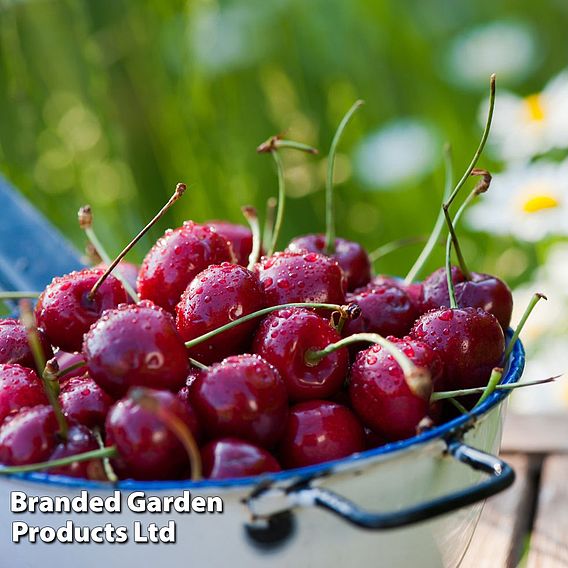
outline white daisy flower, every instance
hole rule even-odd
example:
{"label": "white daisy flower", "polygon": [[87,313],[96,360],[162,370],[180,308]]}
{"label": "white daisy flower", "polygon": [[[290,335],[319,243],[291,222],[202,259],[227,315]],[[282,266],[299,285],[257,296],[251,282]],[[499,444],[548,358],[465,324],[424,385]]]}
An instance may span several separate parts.
{"label": "white daisy flower", "polygon": [[[507,161],[523,161],[556,148],[568,148],[568,69],[551,80],[541,92],[524,97],[505,91],[501,91],[497,93],[494,117],[489,142],[490,151],[498,158]],[[479,118],[481,122],[485,123],[488,100],[480,108]]]}
{"label": "white daisy flower", "polygon": [[472,229],[500,235],[512,235],[524,241],[537,241],[548,235],[568,235],[568,159],[561,163],[543,162],[514,166],[502,173],[494,175],[491,187],[467,213],[467,220]]}
{"label": "white daisy flower", "polygon": [[355,170],[362,182],[371,190],[393,190],[398,185],[415,179],[432,171],[438,162],[440,154],[439,136],[432,127],[421,121],[407,118],[393,121],[388,123],[364,138],[355,151]]}

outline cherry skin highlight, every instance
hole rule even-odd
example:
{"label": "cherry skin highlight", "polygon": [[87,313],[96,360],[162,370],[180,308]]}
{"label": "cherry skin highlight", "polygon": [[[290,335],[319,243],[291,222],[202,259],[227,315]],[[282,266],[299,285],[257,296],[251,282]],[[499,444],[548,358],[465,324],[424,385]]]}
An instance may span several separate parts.
{"label": "cherry skin highlight", "polygon": [[284,436],[279,446],[279,454],[282,464],[287,468],[293,468],[313,465],[332,460],[343,458],[357,452],[364,451],[366,443],[364,429],[358,418],[345,406],[328,401],[317,400],[299,403],[291,408]]}
{"label": "cherry skin highlight", "polygon": [[150,250],[143,261],[140,270],[137,283],[140,298],[149,300],[169,311],[173,312],[183,292],[194,277],[200,272],[212,264],[219,264],[223,262],[234,262],[235,258],[231,246],[228,241],[210,227],[196,224],[191,221],[187,221],[179,228],[167,231]]}
{"label": "cherry skin highlight", "polygon": [[444,389],[450,390],[485,386],[493,368],[501,366],[505,348],[505,341],[503,331],[496,318],[481,308],[444,308],[430,311],[419,318],[410,333],[411,337],[427,344],[438,353],[444,365]]}
{"label": "cherry skin highlight", "polygon": [[189,397],[208,438],[220,438],[228,436],[234,436],[260,446],[269,448],[274,446],[282,435],[288,413],[288,399],[285,384],[275,368],[257,355],[239,355],[230,357],[200,373],[189,388]]}
{"label": "cherry skin highlight", "polygon": [[[27,334],[25,327],[20,321],[13,319],[0,319],[0,364],[17,364],[43,373],[43,369],[37,370],[33,355],[29,346]],[[46,360],[51,358],[53,354],[51,347],[43,331],[39,329],[38,332],[42,349]]]}
{"label": "cherry skin highlight", "polygon": [[23,408],[48,404],[48,400],[44,390],[43,383],[34,371],[26,367],[15,364],[0,364],[0,423],[4,421],[6,417],[17,412]]}
{"label": "cherry skin highlight", "polygon": [[[364,248],[358,243],[341,238],[335,238],[335,249],[334,254],[328,255],[337,260],[347,279],[346,288],[349,292],[361,287],[369,283],[371,276],[371,263],[368,255]],[[294,252],[299,252],[303,251],[326,254],[326,237],[322,234],[311,234],[294,238],[287,247],[287,251]]]}
{"label": "cherry skin highlight", "polygon": [[230,243],[236,258],[236,262],[240,265],[246,267],[248,264],[253,245],[253,236],[251,230],[246,226],[218,220],[205,222],[205,225],[210,227],[222,237]]}
{"label": "cherry skin highlight", "polygon": [[350,398],[353,409],[360,419],[375,433],[391,441],[403,439],[413,436],[417,433],[417,427],[421,420],[428,415],[430,407],[430,396],[433,384],[438,383],[442,377],[443,368],[441,360],[437,353],[425,344],[419,341],[408,339],[398,339],[391,337],[390,340],[405,353],[416,366],[428,369],[432,378],[430,392],[416,393],[409,388],[402,370],[391,354],[379,345],[374,345],[359,353],[352,367],[349,385]]}
{"label": "cherry skin highlight", "polygon": [[[256,275],[240,265],[227,263],[212,265],[197,275],[187,288],[176,308],[176,326],[182,338],[186,341],[196,338],[223,325],[259,310],[265,306],[264,291]],[[222,359],[227,356],[248,350],[250,339],[259,322],[252,319],[188,350],[188,355],[204,364],[209,364]]]}
{"label": "cherry skin highlight", "polygon": [[177,391],[184,385],[189,369],[189,365],[185,346],[175,327],[173,319],[169,313],[147,301],[134,305],[123,305],[116,309],[105,312],[98,322],[93,325],[85,337],[83,351],[86,357],[89,374],[96,383],[112,397],[117,398],[124,395],[131,386],[142,386]]}
{"label": "cherry skin highlight", "polygon": [[371,289],[374,287],[386,285],[396,286],[405,292],[412,303],[415,309],[419,314],[423,313],[422,309],[424,298],[423,282],[413,282],[407,285],[402,278],[384,275],[376,275],[371,280],[369,284],[363,289]]}
{"label": "cherry skin highlight", "polygon": [[[189,465],[189,459],[184,447],[177,437],[158,416],[130,399],[126,398],[117,402],[109,411],[106,422],[106,445],[110,446],[115,445],[118,451],[119,457],[111,459],[114,469],[121,478],[131,478],[141,480],[160,480],[180,478]],[[195,414],[190,406],[181,402],[175,394],[165,391],[152,391],[152,397],[157,400],[162,409],[182,421],[195,438],[199,438],[198,423]]]}
{"label": "cherry skin highlight", "polygon": [[266,450],[250,443],[233,437],[229,437],[210,442],[202,448],[201,453],[204,477],[211,479],[224,479],[254,476],[272,472],[277,472],[281,470],[280,466],[275,458]]}
{"label": "cherry skin highlight", "polygon": [[83,336],[98,319],[105,310],[115,308],[120,304],[128,302],[129,298],[121,283],[114,276],[110,275],[106,278],[91,300],[89,296],[90,291],[104,271],[100,269],[84,269],[54,279],[41,294],[35,309],[35,314],[38,326],[44,330],[50,342],[66,351],[71,352],[80,351],[83,340]]}
{"label": "cherry skin highlight", "polygon": [[312,311],[301,308],[288,308],[272,313],[262,321],[254,338],[253,351],[277,368],[284,380],[289,397],[292,401],[326,398],[333,396],[341,389],[348,371],[348,350],[343,348],[328,355],[316,364],[306,362],[306,355],[308,351],[321,349],[340,340],[340,336],[327,320]]}
{"label": "cherry skin highlight", "polygon": [[281,252],[269,257],[264,257],[255,267],[255,271],[258,275],[266,295],[267,305],[271,306],[299,302],[309,302],[343,304],[345,300],[345,280],[343,272],[336,260],[317,253],[303,253]]}

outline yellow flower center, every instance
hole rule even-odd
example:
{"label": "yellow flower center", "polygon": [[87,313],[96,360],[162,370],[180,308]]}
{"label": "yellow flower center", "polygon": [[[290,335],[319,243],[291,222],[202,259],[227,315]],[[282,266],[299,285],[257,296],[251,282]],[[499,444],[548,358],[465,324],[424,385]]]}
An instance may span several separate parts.
{"label": "yellow flower center", "polygon": [[539,122],[543,121],[545,117],[545,113],[541,94],[535,94],[528,96],[524,99],[525,109],[527,113],[528,120],[532,122]]}
{"label": "yellow flower center", "polygon": [[556,197],[550,193],[541,191],[539,192],[532,191],[530,192],[525,192],[521,200],[521,208],[524,213],[536,213],[541,211],[558,207],[560,203]]}

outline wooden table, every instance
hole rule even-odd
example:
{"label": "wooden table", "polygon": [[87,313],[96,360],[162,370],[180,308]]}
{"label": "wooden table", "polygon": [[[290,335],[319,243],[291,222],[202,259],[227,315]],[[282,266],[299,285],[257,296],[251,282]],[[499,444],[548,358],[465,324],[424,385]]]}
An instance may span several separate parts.
{"label": "wooden table", "polygon": [[509,415],[506,422],[501,455],[515,468],[517,476],[515,483],[511,488],[487,502],[469,550],[460,567],[465,568],[505,568],[517,566],[521,563],[528,568],[568,568],[568,413],[561,415],[533,416]]}

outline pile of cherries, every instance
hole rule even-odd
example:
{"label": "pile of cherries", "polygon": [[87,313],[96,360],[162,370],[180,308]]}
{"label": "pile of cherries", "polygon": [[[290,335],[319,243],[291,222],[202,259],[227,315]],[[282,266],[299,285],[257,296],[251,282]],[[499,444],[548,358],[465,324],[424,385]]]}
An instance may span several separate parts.
{"label": "pile of cherries", "polygon": [[[105,264],[56,277],[40,295],[34,310],[36,328],[13,318],[0,321],[0,463],[9,467],[61,460],[43,468],[51,473],[94,479],[172,480],[199,476],[214,479],[248,476],[322,463],[416,435],[421,430],[450,417],[453,406],[431,401],[432,392],[485,386],[494,368],[504,366],[505,337],[512,311],[511,291],[499,278],[485,274],[465,274],[456,266],[450,271],[458,307],[451,307],[445,268],[438,269],[421,282],[408,282],[392,276],[373,275],[369,255],[359,243],[315,233],[293,239],[284,250],[253,259],[253,233],[248,227],[216,221],[200,224],[190,221],[166,232],[148,252],[140,267],[121,261],[116,271],[105,275]],[[34,356],[34,340],[48,363],[44,370]],[[463,398],[466,407],[476,402]]]}

